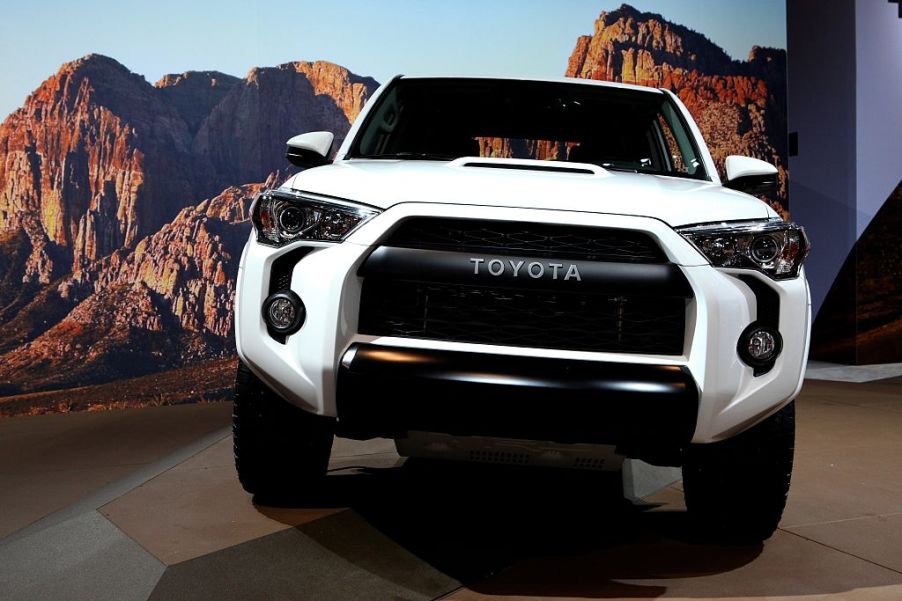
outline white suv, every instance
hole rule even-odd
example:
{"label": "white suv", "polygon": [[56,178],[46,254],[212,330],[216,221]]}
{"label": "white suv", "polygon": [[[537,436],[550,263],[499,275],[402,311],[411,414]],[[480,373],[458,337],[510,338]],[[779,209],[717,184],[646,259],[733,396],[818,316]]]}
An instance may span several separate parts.
{"label": "white suv", "polygon": [[237,469],[245,490],[264,496],[315,488],[326,471],[333,435],[359,439],[394,438],[402,454],[585,468],[617,465],[601,457],[630,457],[657,465],[682,466],[688,511],[704,526],[735,539],[762,540],[774,531],[785,504],[793,460],[795,399],[802,384],[809,342],[810,300],[802,265],[809,246],[802,227],[783,221],[767,204],[750,195],[775,190],[778,170],[757,159],[733,156],[726,159],[727,183],[722,183],[697,126],[679,99],[667,90],[572,79],[545,81],[508,79],[396,77],[376,91],[331,161],[332,133],[306,133],[288,141],[288,159],[305,170],[257,198],[252,209],[254,228],[243,254],[238,277],[236,336],[240,362],[235,395],[234,436]]}

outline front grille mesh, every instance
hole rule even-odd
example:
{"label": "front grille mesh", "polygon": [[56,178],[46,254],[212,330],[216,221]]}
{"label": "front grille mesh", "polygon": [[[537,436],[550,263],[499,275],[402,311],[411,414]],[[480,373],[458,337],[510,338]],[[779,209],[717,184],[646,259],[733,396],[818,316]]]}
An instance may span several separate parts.
{"label": "front grille mesh", "polygon": [[595,261],[643,263],[666,263],[666,257],[652,237],[645,233],[636,231],[566,225],[469,219],[452,219],[419,217],[406,220],[382,244],[389,246],[447,251],[495,253],[535,257]]}
{"label": "front grille mesh", "polygon": [[682,353],[687,299],[679,297],[650,297],[519,289],[417,281],[368,279],[364,281],[360,318],[360,334],[404,337],[499,345],[591,351],[677,355]]}

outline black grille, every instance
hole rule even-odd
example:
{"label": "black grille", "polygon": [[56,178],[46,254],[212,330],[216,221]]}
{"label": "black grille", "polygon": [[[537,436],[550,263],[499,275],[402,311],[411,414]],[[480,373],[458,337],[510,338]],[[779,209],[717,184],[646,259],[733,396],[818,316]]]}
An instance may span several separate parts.
{"label": "black grille", "polygon": [[475,343],[602,352],[644,353],[674,355],[682,354],[687,299],[680,297],[650,297],[518,289],[429,282],[368,279],[364,281],[359,328],[361,334],[418,338]]}
{"label": "black grille", "polygon": [[414,218],[403,222],[382,244],[399,247],[449,251],[497,253],[535,257],[593,261],[648,263],[665,263],[667,258],[651,236],[638,231],[539,223],[514,222],[468,219]]}

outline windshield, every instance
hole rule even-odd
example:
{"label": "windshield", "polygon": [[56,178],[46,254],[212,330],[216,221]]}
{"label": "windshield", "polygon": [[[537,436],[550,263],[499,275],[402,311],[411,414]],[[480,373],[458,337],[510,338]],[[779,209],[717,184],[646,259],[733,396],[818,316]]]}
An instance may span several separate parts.
{"label": "windshield", "polygon": [[655,90],[647,91],[563,83],[509,80],[436,78],[432,79],[397,79],[379,98],[365,120],[347,158],[449,160],[464,156],[518,158],[590,163],[609,169],[706,179],[706,174],[691,134],[668,96]]}

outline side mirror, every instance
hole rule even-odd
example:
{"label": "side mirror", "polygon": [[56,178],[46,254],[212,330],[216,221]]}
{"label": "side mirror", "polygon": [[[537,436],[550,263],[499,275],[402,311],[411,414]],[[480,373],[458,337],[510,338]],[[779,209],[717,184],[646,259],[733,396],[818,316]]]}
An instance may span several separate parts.
{"label": "side mirror", "polygon": [[774,165],[758,159],[742,156],[732,155],[727,157],[725,162],[726,178],[725,187],[754,195],[775,195],[778,189],[778,170]]}
{"label": "side mirror", "polygon": [[299,167],[308,168],[324,165],[331,163],[329,158],[334,138],[334,133],[322,131],[301,134],[293,137],[287,141],[287,151],[286,156],[291,163]]}

